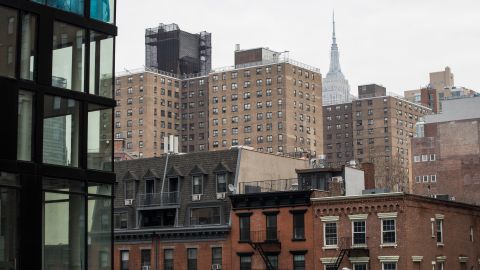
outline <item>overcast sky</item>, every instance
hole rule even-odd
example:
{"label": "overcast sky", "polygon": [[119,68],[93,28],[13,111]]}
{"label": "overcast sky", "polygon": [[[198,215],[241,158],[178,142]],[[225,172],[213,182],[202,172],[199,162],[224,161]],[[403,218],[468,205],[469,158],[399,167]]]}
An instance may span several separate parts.
{"label": "overcast sky", "polygon": [[415,89],[428,84],[428,72],[443,70],[445,66],[450,66],[455,76],[455,84],[480,91],[480,0],[283,0],[246,0],[242,1],[220,0],[181,0],[175,1],[138,0],[117,1],[117,24],[119,29],[116,46],[116,72],[144,66],[144,28],[155,27],[160,23],[177,23],[182,30],[194,33],[205,31],[212,32],[212,68],[233,65],[233,53],[235,44],[240,44],[242,49],[257,47],[268,47],[275,51],[290,51],[290,58],[320,68],[323,76],[328,72],[331,40],[331,18],[333,8],[335,13],[341,68],[350,83],[352,93],[356,94],[357,85],[375,83],[384,85],[388,91],[400,93],[408,89]]}

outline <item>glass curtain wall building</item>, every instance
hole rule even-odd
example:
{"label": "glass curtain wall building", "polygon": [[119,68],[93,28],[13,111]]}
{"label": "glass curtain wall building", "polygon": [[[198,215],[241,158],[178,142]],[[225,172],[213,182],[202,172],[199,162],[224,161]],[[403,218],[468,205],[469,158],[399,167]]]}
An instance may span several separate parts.
{"label": "glass curtain wall building", "polygon": [[115,0],[0,0],[0,121],[2,125],[0,135],[0,269],[10,270],[37,269],[100,270],[113,269],[112,256],[112,195],[115,178],[113,171],[112,113],[115,102],[113,98],[115,38],[117,31],[115,24]]}

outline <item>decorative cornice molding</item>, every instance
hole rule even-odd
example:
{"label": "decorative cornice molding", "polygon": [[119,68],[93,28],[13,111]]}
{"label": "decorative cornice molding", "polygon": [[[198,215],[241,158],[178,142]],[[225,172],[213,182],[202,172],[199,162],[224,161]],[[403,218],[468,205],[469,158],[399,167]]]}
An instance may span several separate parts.
{"label": "decorative cornice molding", "polygon": [[398,262],[398,261],[400,257],[401,256],[378,256],[378,260],[381,262]]}
{"label": "decorative cornice molding", "polygon": [[324,216],[319,218],[322,220],[320,221],[325,222],[334,222],[339,220],[339,216]]}
{"label": "decorative cornice molding", "polygon": [[397,218],[398,214],[397,212],[389,212],[387,213],[377,213],[378,218],[382,218],[380,219],[387,218]]}

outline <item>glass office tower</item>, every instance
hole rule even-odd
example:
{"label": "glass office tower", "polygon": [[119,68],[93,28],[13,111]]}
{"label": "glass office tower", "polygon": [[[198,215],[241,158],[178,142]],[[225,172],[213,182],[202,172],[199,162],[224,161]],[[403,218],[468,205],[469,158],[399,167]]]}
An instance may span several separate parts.
{"label": "glass office tower", "polygon": [[115,0],[0,0],[0,238],[0,270],[44,269],[81,270],[88,269],[101,270],[112,269],[112,194],[115,177],[113,170],[112,112],[115,104],[112,94],[114,78],[114,52],[117,29],[115,25]]}

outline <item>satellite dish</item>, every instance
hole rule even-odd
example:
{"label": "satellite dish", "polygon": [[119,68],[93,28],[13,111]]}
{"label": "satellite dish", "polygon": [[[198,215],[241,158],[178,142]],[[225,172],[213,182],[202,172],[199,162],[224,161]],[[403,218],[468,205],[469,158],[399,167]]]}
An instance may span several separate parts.
{"label": "satellite dish", "polygon": [[234,185],[233,184],[229,184],[228,187],[229,191],[231,192],[235,192],[236,189]]}

